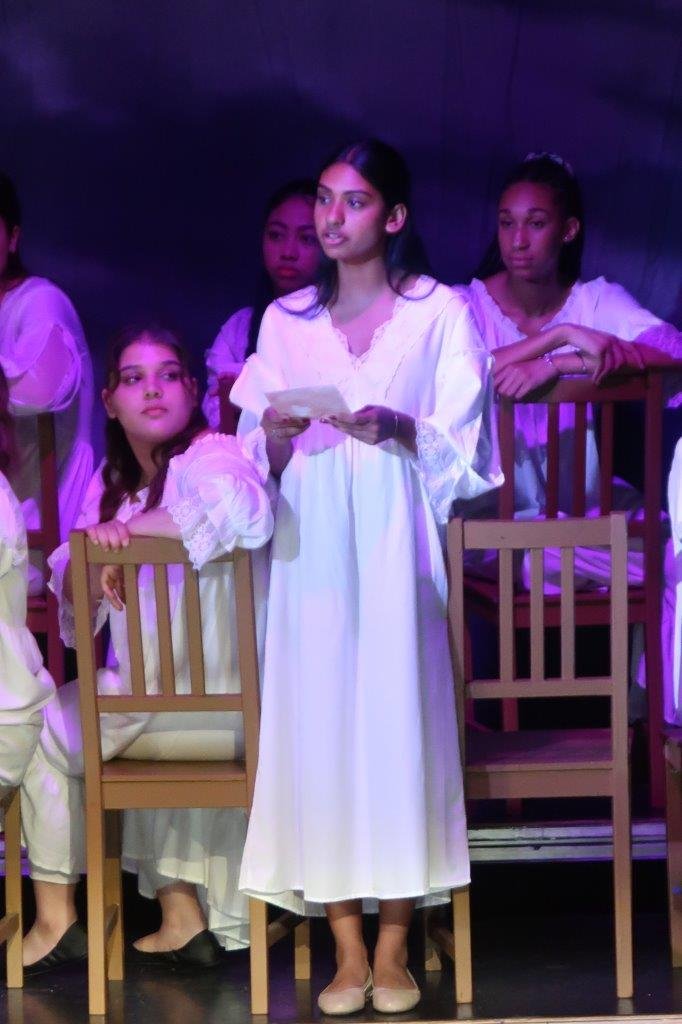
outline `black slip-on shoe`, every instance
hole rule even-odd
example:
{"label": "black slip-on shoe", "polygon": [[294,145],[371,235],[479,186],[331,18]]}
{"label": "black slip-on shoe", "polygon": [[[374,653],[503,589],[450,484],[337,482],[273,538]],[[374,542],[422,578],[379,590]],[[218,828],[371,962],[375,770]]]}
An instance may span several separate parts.
{"label": "black slip-on shoe", "polygon": [[59,941],[50,952],[32,964],[24,967],[24,976],[29,977],[87,960],[88,947],[86,931],[79,922],[74,922],[67,930]]}
{"label": "black slip-on shoe", "polygon": [[139,965],[160,966],[172,968],[211,968],[216,966],[220,963],[221,946],[211,931],[206,929],[198,933],[183,946],[176,950],[152,952],[142,951],[133,946],[129,951],[129,959],[132,964]]}

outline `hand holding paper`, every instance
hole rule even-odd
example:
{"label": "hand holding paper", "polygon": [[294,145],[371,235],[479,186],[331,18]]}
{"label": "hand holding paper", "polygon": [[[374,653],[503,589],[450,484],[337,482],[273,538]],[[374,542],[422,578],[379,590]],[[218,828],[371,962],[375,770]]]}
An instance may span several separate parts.
{"label": "hand holding paper", "polygon": [[350,416],[350,410],[342,395],[335,386],[321,385],[317,386],[294,388],[266,393],[266,397],[276,411],[281,415],[294,418],[319,419],[334,415],[343,416]]}

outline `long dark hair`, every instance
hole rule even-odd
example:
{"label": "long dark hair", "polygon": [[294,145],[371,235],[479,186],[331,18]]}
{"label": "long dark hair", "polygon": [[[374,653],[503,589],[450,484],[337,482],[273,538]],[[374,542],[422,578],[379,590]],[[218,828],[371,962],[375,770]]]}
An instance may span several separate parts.
{"label": "long dark hair", "polygon": [[[142,469],[134,454],[125,432],[118,419],[107,419],[105,431],[105,464],[102,472],[104,489],[100,502],[100,521],[105,522],[114,518],[124,500],[138,492],[142,478]],[[134,342],[146,338],[173,351],[181,366],[183,378],[188,384],[192,377],[188,356],[177,335],[167,328],[153,324],[128,326],[117,334],[110,345],[107,362],[106,387],[109,392],[115,390],[120,380],[120,362],[125,349]],[[152,458],[157,470],[150,482],[144,512],[157,507],[161,501],[170,459],[187,449],[193,440],[208,424],[198,404],[192,411],[185,427],[172,437],[159,443],[152,451]]]}
{"label": "long dark hair", "polygon": [[[565,285],[572,285],[580,276],[585,233],[581,192],[577,179],[571,167],[555,154],[543,153],[530,155],[508,175],[500,192],[500,196],[512,185],[522,182],[546,185],[552,189],[564,219],[575,217],[580,223],[580,229],[573,240],[563,245],[559,256],[558,271],[559,280]],[[500,252],[497,232],[473,276],[483,280],[505,269]]]}
{"label": "long dark hair", "polygon": [[[416,230],[411,208],[411,180],[408,167],[400,153],[391,146],[377,139],[368,139],[346,144],[331,154],[323,164],[320,174],[335,163],[345,163],[351,166],[380,193],[388,211],[403,203],[408,211],[404,225],[398,233],[386,235],[385,264],[390,287],[399,295],[404,295],[403,287],[409,277],[423,274],[432,275],[432,269],[423,243]],[[316,284],[316,296],[312,305],[303,314],[314,315],[333,303],[338,293],[338,267],[336,262],[323,254]]]}
{"label": "long dark hair", "polygon": [[[245,353],[245,359],[256,351],[257,341],[263,315],[267,306],[276,298],[272,282],[264,267],[261,267],[255,290],[252,306],[253,310],[248,333],[248,341]],[[262,222],[263,231],[272,213],[288,199],[298,197],[314,200],[316,196],[317,186],[313,179],[301,178],[286,183],[274,191],[267,201]]]}
{"label": "long dark hair", "polygon": [[10,399],[8,383],[4,372],[0,366],[0,471],[7,474],[16,468],[18,460],[13,419],[9,411],[9,405]]}
{"label": "long dark hair", "polygon": [[[22,218],[20,201],[14,184],[9,176],[0,170],[0,218],[4,223],[8,234],[21,225]],[[2,276],[4,280],[10,281],[27,277],[27,271],[23,264],[17,247],[17,251],[8,253],[7,264]]]}

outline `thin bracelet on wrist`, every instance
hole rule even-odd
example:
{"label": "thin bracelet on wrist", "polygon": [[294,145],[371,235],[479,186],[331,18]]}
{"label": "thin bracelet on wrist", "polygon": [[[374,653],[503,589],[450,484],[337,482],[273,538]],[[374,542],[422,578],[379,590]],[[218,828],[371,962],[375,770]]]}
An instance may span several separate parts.
{"label": "thin bracelet on wrist", "polygon": [[579,357],[581,364],[581,371],[584,375],[589,373],[587,365],[584,356],[582,352],[578,347],[574,347],[573,352]]}
{"label": "thin bracelet on wrist", "polygon": [[559,370],[555,363],[551,352],[545,352],[542,357],[543,361],[549,364],[556,373],[559,374]]}

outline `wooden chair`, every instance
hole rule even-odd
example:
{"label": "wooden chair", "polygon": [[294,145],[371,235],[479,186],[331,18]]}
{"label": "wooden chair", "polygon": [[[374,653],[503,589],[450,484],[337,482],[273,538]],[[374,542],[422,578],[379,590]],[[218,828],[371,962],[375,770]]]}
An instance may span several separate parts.
{"label": "wooden chair", "polygon": [[5,907],[5,914],[0,920],[0,943],[4,942],[7,946],[6,959],[7,988],[23,988],[22,944],[23,926],[21,892],[21,840],[20,789],[6,786],[0,788],[0,806],[4,813]]}
{"label": "wooden chair", "polygon": [[[505,481],[499,495],[499,518],[510,519],[514,516],[516,428],[516,409],[522,405],[546,405],[548,428],[545,518],[554,519],[561,513],[580,518],[586,514],[585,476],[586,462],[586,438],[592,409],[598,426],[597,439],[599,454],[599,509],[601,516],[612,512],[616,410],[621,403],[643,403],[645,468],[643,517],[628,522],[628,537],[638,539],[644,553],[644,583],[627,587],[629,623],[642,623],[645,639],[648,717],[647,727],[651,806],[661,808],[664,803],[664,772],[661,736],[663,725],[663,698],[661,685],[662,655],[660,638],[663,536],[661,515],[662,475],[662,420],[664,371],[652,370],[633,376],[614,378],[598,386],[585,377],[561,378],[551,389],[526,396],[518,401],[502,398],[499,404],[499,430],[500,452]],[[609,595],[600,590],[580,590],[576,592],[576,622],[581,625],[607,624]],[[471,610],[491,622],[497,616],[497,583],[467,575],[467,589]],[[569,453],[561,442],[560,409],[565,405],[574,406],[574,443]],[[528,628],[530,617],[530,600],[527,592],[520,592],[514,600],[514,624]],[[515,701],[503,702],[504,728],[516,728],[518,722]],[[559,599],[548,600],[549,623],[559,622]],[[561,508],[560,493],[565,494],[570,481],[570,506]]]}
{"label": "wooden chair", "polygon": [[[131,808],[236,807],[251,808],[257,763],[259,727],[259,680],[251,560],[249,553],[239,548],[217,561],[232,561],[234,569],[238,655],[242,689],[240,694],[211,694],[206,692],[198,579],[180,541],[156,538],[137,538],[122,552],[106,552],[89,542],[84,533],[73,531],[70,538],[78,662],[85,769],[86,826],[88,895],[89,998],[91,1014],[105,1014],[107,1003],[107,979],[123,980],[123,941],[120,864],[120,810]],[[184,711],[238,711],[243,715],[245,756],[243,761],[150,761],[118,759],[102,762],[99,717],[102,712]],[[89,568],[107,563],[123,566],[125,586],[132,695],[99,696],[96,687],[96,658],[91,626],[91,589]],[[293,914],[284,915],[268,926],[266,903],[250,899],[251,1008],[254,1015],[268,1012],[268,946],[299,923]],[[153,565],[161,680],[160,694],[146,693],[138,573],[142,565]],[[191,694],[176,694],[168,589],[168,565],[184,566],[187,659],[190,667]],[[296,929],[296,977],[310,977],[307,921]]]}
{"label": "wooden chair", "polygon": [[230,393],[238,375],[237,373],[224,373],[219,376],[218,381],[218,391],[220,414],[219,427],[221,432],[232,435],[236,434],[238,421],[241,410],[236,406],[232,404],[229,398]]}
{"label": "wooden chair", "polygon": [[37,416],[38,446],[39,451],[41,504],[39,529],[28,531],[28,551],[38,551],[41,556],[44,584],[42,594],[28,597],[27,620],[28,628],[35,634],[45,634],[47,646],[46,666],[58,686],[65,682],[64,651],[60,636],[58,616],[58,604],[55,597],[48,588],[49,568],[46,560],[60,543],[60,531],[55,428],[54,414],[44,413]]}
{"label": "wooden chair", "polygon": [[[450,579],[449,615],[463,758],[466,797],[470,800],[585,797],[609,797],[612,803],[616,960],[616,985],[619,998],[630,998],[633,991],[632,951],[629,762],[627,711],[627,531],[623,513],[599,519],[530,521],[452,521],[448,528],[448,559]],[[610,704],[610,728],[495,731],[463,731],[464,705],[469,700],[583,697],[608,697]],[[586,544],[610,549],[612,569],[610,596],[609,675],[590,677],[576,676],[576,627],[578,622],[573,562],[575,547]],[[472,679],[464,657],[465,623],[464,552],[489,549],[499,552],[499,678]],[[454,939],[443,943],[443,929],[432,937],[454,957],[457,1001],[472,1001],[469,890],[460,890],[453,897]],[[517,678],[513,564],[514,555],[527,549],[531,551],[531,585],[529,599],[530,678]],[[543,554],[548,547],[561,550],[561,593],[557,610],[544,593]],[[545,627],[556,622],[560,631],[560,676],[551,678],[545,669]]]}
{"label": "wooden chair", "polygon": [[666,815],[669,917],[672,963],[674,967],[682,967],[682,728],[671,728],[666,730],[665,752],[666,766]]}

